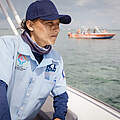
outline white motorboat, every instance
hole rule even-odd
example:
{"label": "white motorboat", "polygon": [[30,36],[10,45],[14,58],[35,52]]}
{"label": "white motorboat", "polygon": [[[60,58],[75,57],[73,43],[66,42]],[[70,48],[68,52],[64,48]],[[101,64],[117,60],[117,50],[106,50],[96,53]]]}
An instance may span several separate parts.
{"label": "white motorboat", "polygon": [[94,29],[87,28],[87,29],[84,28],[83,30],[77,29],[79,30],[75,33],[73,33],[69,32],[68,35],[70,38],[83,39],[109,39],[113,38],[116,34],[114,33],[110,33],[106,31],[106,30],[96,26]]}

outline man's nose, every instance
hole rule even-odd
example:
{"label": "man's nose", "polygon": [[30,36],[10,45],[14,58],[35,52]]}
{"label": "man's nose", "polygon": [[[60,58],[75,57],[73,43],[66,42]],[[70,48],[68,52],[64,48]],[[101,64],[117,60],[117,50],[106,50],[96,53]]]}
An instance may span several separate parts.
{"label": "man's nose", "polygon": [[53,30],[58,30],[59,29],[59,25],[53,25]]}

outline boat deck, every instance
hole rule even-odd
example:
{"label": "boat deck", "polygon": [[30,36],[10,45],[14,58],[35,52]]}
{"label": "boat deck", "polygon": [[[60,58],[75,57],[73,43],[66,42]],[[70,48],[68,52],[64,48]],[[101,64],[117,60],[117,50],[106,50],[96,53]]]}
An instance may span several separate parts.
{"label": "boat deck", "polygon": [[[49,96],[46,101],[45,103],[42,107],[39,113],[39,115],[38,113],[34,120],[52,120],[54,110],[52,106],[53,106],[53,100],[51,96]],[[69,109],[66,116],[66,120],[78,120],[77,116],[71,111]]]}

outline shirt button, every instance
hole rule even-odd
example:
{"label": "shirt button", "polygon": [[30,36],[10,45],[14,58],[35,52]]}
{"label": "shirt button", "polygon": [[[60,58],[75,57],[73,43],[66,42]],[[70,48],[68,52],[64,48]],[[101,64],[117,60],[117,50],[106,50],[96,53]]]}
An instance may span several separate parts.
{"label": "shirt button", "polygon": [[28,93],[25,95],[30,96],[30,94]]}
{"label": "shirt button", "polygon": [[23,107],[20,107],[20,110],[23,110]]}
{"label": "shirt button", "polygon": [[35,78],[33,76],[32,81],[35,81]]}

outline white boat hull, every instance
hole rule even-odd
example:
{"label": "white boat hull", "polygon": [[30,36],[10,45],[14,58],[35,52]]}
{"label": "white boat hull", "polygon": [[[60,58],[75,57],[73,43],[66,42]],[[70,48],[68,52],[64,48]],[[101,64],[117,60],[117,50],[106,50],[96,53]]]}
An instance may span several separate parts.
{"label": "white boat hull", "polygon": [[83,39],[111,39],[114,35],[115,37],[115,33],[93,33],[87,34],[89,33],[83,34],[76,34],[68,33],[68,35],[70,38]]}
{"label": "white boat hull", "polygon": [[[120,111],[114,109],[110,106],[100,101],[99,101],[92,97],[87,95],[87,94],[76,90],[70,87],[67,87],[67,91],[69,96],[68,108],[68,112],[66,118],[66,120],[120,120]],[[33,120],[39,120],[42,116],[42,120],[51,120],[53,116],[54,109],[53,108],[53,101],[52,96],[49,96],[42,108],[38,115],[39,115],[38,119],[36,118]]]}
{"label": "white boat hull", "polygon": [[87,95],[86,94],[73,89],[74,88],[67,87],[67,91],[69,96],[68,108],[78,116],[78,120],[120,120],[120,112],[116,110],[115,110],[111,107],[110,106],[103,103]]}

